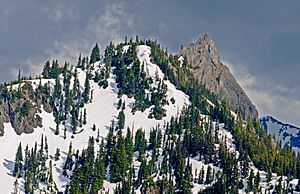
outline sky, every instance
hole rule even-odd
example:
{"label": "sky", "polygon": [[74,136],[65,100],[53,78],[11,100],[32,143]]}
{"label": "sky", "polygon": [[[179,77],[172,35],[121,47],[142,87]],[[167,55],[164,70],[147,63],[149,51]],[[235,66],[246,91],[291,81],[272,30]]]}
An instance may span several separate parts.
{"label": "sky", "polygon": [[123,41],[125,36],[134,38],[137,34],[142,39],[156,39],[172,53],[178,53],[181,46],[194,42],[205,33],[210,34],[216,44],[222,60],[230,69],[258,109],[260,116],[271,115],[282,121],[300,126],[300,24],[300,1],[262,0],[245,1],[241,0],[219,1],[213,0],[209,1],[189,0],[191,1],[171,0],[160,1],[156,0],[130,0],[126,1],[106,0],[91,0],[87,1],[75,0],[12,0],[8,1],[0,0],[0,82],[9,81],[17,78],[19,68],[24,75],[37,75],[47,60],[58,59],[61,64],[68,60],[75,65],[79,54],[89,55],[93,46],[97,41],[102,51],[110,41],[118,42]]}

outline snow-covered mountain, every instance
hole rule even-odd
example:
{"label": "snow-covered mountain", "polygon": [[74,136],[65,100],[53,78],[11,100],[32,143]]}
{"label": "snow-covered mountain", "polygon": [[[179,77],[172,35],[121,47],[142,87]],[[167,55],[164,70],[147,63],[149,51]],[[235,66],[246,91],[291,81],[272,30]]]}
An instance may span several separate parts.
{"label": "snow-covered mountain", "polygon": [[300,151],[300,127],[296,127],[296,126],[284,123],[278,120],[271,116],[265,116],[260,119],[261,123],[266,130],[271,134],[274,134],[276,138],[277,139],[282,142],[282,146],[287,145],[292,146],[295,150]]}
{"label": "snow-covered mountain", "polygon": [[[78,134],[74,135],[71,129],[71,120],[67,121],[64,125],[60,125],[60,131],[64,131],[65,126],[67,129],[66,136],[61,132],[59,136],[55,135],[55,119],[52,113],[47,113],[42,106],[38,115],[42,118],[42,127],[35,128],[33,133],[29,134],[16,135],[14,129],[10,123],[4,123],[4,136],[0,138],[0,147],[3,148],[9,145],[9,149],[5,149],[1,152],[0,157],[1,164],[0,167],[1,181],[7,184],[0,184],[0,193],[11,193],[15,179],[12,175],[14,167],[15,152],[20,142],[23,146],[34,147],[35,142],[40,142],[42,137],[46,137],[49,147],[49,154],[52,159],[58,147],[61,153],[60,160],[53,162],[53,175],[58,191],[64,191],[65,187],[69,180],[61,174],[62,170],[68,151],[68,147],[71,141],[74,150],[81,150],[87,147],[88,140],[90,136],[105,138],[109,132],[109,128],[113,121],[117,121],[118,113],[117,105],[120,100],[125,104],[124,115],[125,113],[125,125],[123,134],[125,134],[127,127],[131,128],[133,133],[140,128],[144,129],[148,138],[150,130],[160,126],[164,126],[171,118],[178,116],[183,108],[189,104],[188,96],[178,89],[169,81],[165,80],[167,87],[166,98],[168,102],[164,107],[166,110],[166,116],[160,120],[152,119],[148,118],[151,107],[142,112],[140,111],[134,112],[132,111],[135,100],[124,95],[120,99],[118,96],[118,89],[115,78],[111,73],[108,82],[108,87],[104,89],[99,87],[97,83],[90,81],[91,87],[91,91],[93,91],[93,99],[81,109],[86,109],[87,119],[87,123],[78,130]],[[137,46],[137,55],[140,63],[145,65],[148,75],[153,78],[156,76],[163,80],[164,75],[159,67],[150,61],[151,48],[145,45]],[[48,84],[53,92],[54,89],[55,79],[42,79],[40,80],[27,80],[23,82],[28,82],[32,85],[33,89],[37,89],[39,83]],[[79,68],[76,69],[81,90],[83,91],[86,76],[86,72]],[[96,62],[94,66],[93,74],[103,68],[104,63]],[[19,184],[19,189],[24,192],[24,179]],[[116,187],[107,183],[105,191]],[[46,190],[46,185],[40,185],[40,190]],[[94,124],[97,128],[94,132],[92,129]],[[18,85],[12,86],[16,90]],[[63,76],[60,81],[63,82]],[[71,83],[75,80],[72,78]]]}
{"label": "snow-covered mountain", "polygon": [[[180,90],[173,76],[167,75],[168,71],[178,72],[177,79],[186,85],[191,84],[179,72],[188,71],[182,56],[168,59],[179,66],[173,65],[170,70],[156,61],[163,61],[166,52],[157,52],[158,48],[143,44],[131,41],[131,45],[122,44],[113,49],[107,47],[104,59],[96,52],[95,62],[91,54],[91,62],[86,58],[80,59],[77,67],[67,65],[60,69],[54,63],[45,68],[40,79],[26,79],[6,85],[0,97],[0,124],[4,127],[0,141],[0,183],[0,193],[34,193],[95,193],[106,192],[113,193],[122,187],[135,193],[155,193],[160,192],[198,193],[207,189],[217,189],[213,186],[228,184],[226,176],[235,177],[228,189],[234,188],[236,193],[251,193],[254,188],[254,175],[257,182],[255,188],[263,192],[276,190],[278,185],[293,188],[297,185],[298,179],[282,176],[258,168],[238,146],[237,141],[228,126],[233,125],[238,116],[225,105],[216,101],[211,101],[201,93],[196,93],[197,89]],[[116,174],[121,172],[125,168],[123,180],[116,179]],[[92,178],[82,185],[84,173]],[[93,182],[102,175],[103,184]],[[134,141],[134,148],[129,149],[130,141]],[[246,130],[242,120],[240,130]],[[114,59],[109,58],[109,53],[114,56]],[[193,102],[200,107],[192,107]],[[89,155],[93,164],[89,163]],[[124,162],[117,161],[124,158]],[[122,165],[128,161],[129,165]],[[97,183],[99,188],[94,189]],[[34,119],[40,122],[34,123]]]}

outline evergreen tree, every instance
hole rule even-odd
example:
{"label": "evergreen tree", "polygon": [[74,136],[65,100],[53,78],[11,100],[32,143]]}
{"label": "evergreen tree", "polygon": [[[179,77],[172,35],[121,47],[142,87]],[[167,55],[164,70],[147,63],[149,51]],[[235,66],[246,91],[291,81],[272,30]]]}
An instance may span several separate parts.
{"label": "evergreen tree", "polygon": [[86,74],[86,76],[84,86],[84,91],[82,95],[83,98],[85,103],[88,103],[90,98],[90,84],[89,79],[90,81],[90,75],[88,71]]}
{"label": "evergreen tree", "polygon": [[56,126],[54,134],[57,135],[59,135],[59,125],[60,124],[56,123]]}
{"label": "evergreen tree", "polygon": [[92,51],[90,59],[90,64],[95,63],[95,62],[100,60],[100,52],[97,42],[96,44],[92,50]]}
{"label": "evergreen tree", "polygon": [[138,129],[136,132],[135,136],[134,147],[134,151],[138,151],[139,153],[139,160],[141,160],[142,156],[145,154],[146,150],[146,143],[147,143],[145,139],[145,133],[141,130],[143,129]]}
{"label": "evergreen tree", "polygon": [[48,179],[48,183],[52,183],[53,181],[52,167],[52,162],[50,159],[49,164],[49,172]]}
{"label": "evergreen tree", "polygon": [[33,175],[31,171],[29,171],[29,172],[26,179],[24,189],[25,187],[25,192],[26,194],[33,193],[32,186],[33,188]]}
{"label": "evergreen tree", "polygon": [[210,165],[209,164],[207,170],[206,175],[205,184],[210,184],[212,181],[212,176],[213,178],[212,173],[212,169]]}
{"label": "evergreen tree", "polygon": [[127,163],[127,159],[126,152],[125,143],[124,139],[122,135],[122,130],[119,130],[117,136],[117,142],[115,151],[112,157],[112,161],[110,165],[110,180],[113,182],[118,182],[124,179],[128,166]]}
{"label": "evergreen tree", "polygon": [[17,178],[21,176],[22,172],[23,164],[22,166],[23,158],[22,149],[21,142],[18,147],[15,159],[15,164],[14,168],[13,175],[17,177]]}
{"label": "evergreen tree", "polygon": [[18,179],[16,179],[14,183],[14,189],[12,193],[13,194],[18,194],[19,191],[17,190],[19,190],[18,187],[19,186]]}
{"label": "evergreen tree", "polygon": [[249,192],[253,191],[253,184],[254,174],[253,169],[251,169],[250,174],[247,181],[247,192]]}
{"label": "evergreen tree", "polygon": [[72,143],[73,142],[70,142],[69,147],[69,148],[65,164],[63,168],[65,172],[64,174],[66,177],[67,173],[66,175],[66,170],[71,170],[73,165],[73,163],[74,163],[72,158],[73,158]]}
{"label": "evergreen tree", "polygon": [[58,148],[57,147],[54,158],[56,162],[57,160],[58,162],[60,155],[60,149]]}
{"label": "evergreen tree", "polygon": [[123,111],[123,110],[119,112],[118,119],[118,129],[124,129],[125,121],[125,115]]}
{"label": "evergreen tree", "polygon": [[86,125],[87,123],[87,114],[86,109],[84,109],[83,120],[83,125]]}
{"label": "evergreen tree", "polygon": [[128,167],[130,166],[133,160],[133,154],[134,146],[132,134],[129,127],[128,126],[126,135],[125,140],[125,144],[127,157]]}
{"label": "evergreen tree", "polygon": [[259,171],[258,171],[254,179],[254,193],[258,193],[260,190],[259,184],[260,182],[260,176]]}
{"label": "evergreen tree", "polygon": [[278,183],[275,190],[276,190],[278,194],[282,194],[282,189],[283,191],[282,186],[282,178],[281,176],[278,180]]}

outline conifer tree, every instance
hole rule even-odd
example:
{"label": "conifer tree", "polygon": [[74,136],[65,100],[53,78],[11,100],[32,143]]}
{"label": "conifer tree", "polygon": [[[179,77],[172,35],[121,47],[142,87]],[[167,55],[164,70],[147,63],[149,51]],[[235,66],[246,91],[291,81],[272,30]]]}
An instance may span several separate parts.
{"label": "conifer tree", "polygon": [[90,79],[90,75],[88,71],[86,74],[86,76],[84,86],[84,91],[82,95],[83,98],[85,103],[88,103],[90,98],[90,85],[89,81]]}
{"label": "conifer tree", "polygon": [[260,175],[258,170],[257,173],[254,179],[254,193],[258,193],[260,190],[259,186],[260,180]]}
{"label": "conifer tree", "polygon": [[83,125],[86,125],[87,123],[87,114],[86,109],[84,109],[83,120]]}
{"label": "conifer tree", "polygon": [[25,192],[26,194],[33,193],[32,189],[33,185],[33,175],[31,171],[29,171],[29,172],[26,179],[24,188],[25,190]]}
{"label": "conifer tree", "polygon": [[63,168],[65,170],[71,170],[73,165],[73,161],[72,157],[73,155],[72,146],[72,142],[70,142],[69,147],[69,148],[65,164]]}
{"label": "conifer tree", "polygon": [[283,191],[282,186],[282,176],[278,179],[278,183],[275,190],[276,190],[278,194],[282,194],[282,189]]}
{"label": "conifer tree", "polygon": [[18,179],[16,179],[14,183],[14,189],[12,193],[13,194],[18,194],[19,193],[18,189],[19,191],[18,186],[19,186]]}
{"label": "conifer tree", "polygon": [[52,162],[50,159],[49,166],[49,170],[48,183],[52,183],[53,181],[52,167]]}
{"label": "conifer tree", "polygon": [[205,184],[210,184],[212,181],[212,169],[210,165],[209,164],[207,170],[206,175]]}
{"label": "conifer tree", "polygon": [[123,110],[119,112],[118,119],[118,129],[124,129],[125,121],[125,115],[123,111]]}
{"label": "conifer tree", "polygon": [[112,182],[118,182],[122,180],[123,180],[124,177],[128,167],[127,164],[126,151],[124,139],[122,135],[122,130],[119,130],[117,134],[117,142],[116,146],[115,151],[112,157],[112,161],[110,165],[110,177]]}
{"label": "conifer tree", "polygon": [[204,182],[204,174],[205,172],[204,167],[203,165],[199,174],[198,183],[199,184],[203,184]]}
{"label": "conifer tree", "polygon": [[95,62],[100,60],[100,52],[97,42],[93,49],[91,55],[90,60],[90,64],[95,63]]}
{"label": "conifer tree", "polygon": [[57,147],[54,158],[56,162],[57,160],[58,162],[60,155],[60,149],[58,148]]}
{"label": "conifer tree", "polygon": [[126,152],[127,156],[127,161],[129,166],[128,167],[131,165],[133,158],[132,154],[133,155],[134,146],[132,134],[129,127],[127,129],[127,133],[125,139]]}
{"label": "conifer tree", "polygon": [[23,165],[22,166],[23,158],[22,149],[21,142],[18,147],[15,159],[15,164],[14,168],[13,175],[17,177],[17,178],[21,176]]}
{"label": "conifer tree", "polygon": [[59,125],[60,124],[56,123],[56,126],[54,134],[57,135],[59,135]]}
{"label": "conifer tree", "polygon": [[253,191],[253,184],[254,174],[253,169],[251,169],[250,174],[247,181],[247,192],[249,192]]}

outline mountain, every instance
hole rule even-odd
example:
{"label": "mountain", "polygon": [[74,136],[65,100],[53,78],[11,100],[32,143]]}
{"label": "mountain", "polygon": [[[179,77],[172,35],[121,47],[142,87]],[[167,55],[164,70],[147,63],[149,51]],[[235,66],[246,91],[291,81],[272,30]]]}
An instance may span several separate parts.
{"label": "mountain", "polygon": [[275,136],[277,140],[281,141],[281,142],[283,146],[286,145],[292,146],[295,150],[299,151],[300,149],[300,127],[296,127],[296,126],[284,123],[278,120],[271,116],[265,116],[260,119],[261,123],[267,131],[271,134],[275,135]]}
{"label": "mountain", "polygon": [[179,56],[168,54],[156,41],[135,39],[115,45],[111,43],[101,54],[97,43],[93,49],[90,57],[79,55],[78,62],[75,66],[66,62],[63,66],[57,60],[47,61],[41,74],[34,79],[19,76],[17,80],[0,85],[0,124],[1,128],[0,147],[0,183],[0,193],[75,193],[79,194],[118,193],[223,193],[296,192],[298,183],[300,164],[292,151],[276,146],[276,140],[271,138],[255,119],[245,122],[241,114],[233,114],[227,103],[217,100],[197,81],[190,77],[189,64]]}
{"label": "mountain", "polygon": [[208,34],[204,34],[196,43],[192,43],[183,47],[179,53],[179,55],[184,56],[188,63],[192,65],[192,71],[194,76],[210,91],[225,101],[229,102],[231,107],[235,112],[240,107],[242,112],[248,117],[257,118],[258,116],[258,111],[244,91],[231,73],[228,67],[224,64],[222,62],[218,53],[217,48],[213,40]]}

